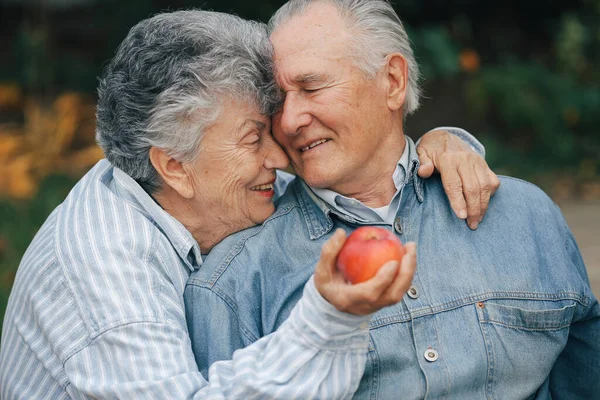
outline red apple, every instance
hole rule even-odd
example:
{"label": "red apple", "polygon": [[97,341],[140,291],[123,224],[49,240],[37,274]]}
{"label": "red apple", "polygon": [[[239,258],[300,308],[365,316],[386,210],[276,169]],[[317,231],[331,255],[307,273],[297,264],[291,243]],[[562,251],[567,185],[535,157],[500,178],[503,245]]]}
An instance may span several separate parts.
{"label": "red apple", "polygon": [[357,229],[349,235],[337,258],[337,267],[349,282],[353,284],[366,281],[372,278],[383,265],[387,262],[393,260],[400,262],[405,252],[405,250],[400,240],[390,231],[383,228],[372,226],[365,226]]}

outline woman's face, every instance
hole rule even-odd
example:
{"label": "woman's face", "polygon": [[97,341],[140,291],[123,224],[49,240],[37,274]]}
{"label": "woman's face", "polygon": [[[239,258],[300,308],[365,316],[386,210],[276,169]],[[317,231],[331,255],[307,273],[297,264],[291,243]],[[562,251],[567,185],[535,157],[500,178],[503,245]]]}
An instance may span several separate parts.
{"label": "woman's face", "polygon": [[275,143],[270,131],[270,118],[259,113],[255,107],[242,101],[229,100],[224,102],[222,112],[214,124],[204,132],[197,159],[185,165],[193,180],[196,213],[203,215],[202,223],[211,225],[204,227],[220,233],[225,229],[228,234],[262,223],[274,212],[273,198],[274,194],[273,186],[276,178],[276,169],[286,168],[289,162],[283,150]]}

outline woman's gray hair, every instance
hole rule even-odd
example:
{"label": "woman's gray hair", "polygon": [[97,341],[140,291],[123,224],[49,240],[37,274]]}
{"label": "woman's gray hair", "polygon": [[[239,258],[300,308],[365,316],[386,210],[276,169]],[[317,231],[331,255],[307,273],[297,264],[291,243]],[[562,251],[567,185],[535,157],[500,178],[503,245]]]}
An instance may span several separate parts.
{"label": "woman's gray hair", "polygon": [[419,69],[412,50],[408,36],[400,19],[388,1],[384,0],[290,0],[273,15],[268,24],[270,34],[281,25],[293,17],[304,13],[309,5],[320,2],[329,3],[338,9],[342,17],[348,24],[348,28],[355,33],[356,47],[354,54],[357,67],[364,71],[368,77],[373,77],[387,61],[386,57],[392,53],[399,53],[404,56],[408,65],[408,77],[407,94],[404,109],[404,117],[418,110],[421,92],[419,85]]}
{"label": "woman's gray hair", "polygon": [[98,90],[97,123],[96,138],[107,159],[137,181],[147,192],[152,193],[160,187],[160,179],[149,158],[149,151],[152,146],[162,149],[174,158],[182,162],[192,161],[198,153],[203,132],[215,121],[221,111],[223,101],[228,98],[249,102],[255,105],[260,113],[270,116],[280,106],[281,96],[274,79],[272,60],[272,49],[264,24],[246,20],[227,14],[195,10],[160,14],[142,21],[132,28],[103,73]]}

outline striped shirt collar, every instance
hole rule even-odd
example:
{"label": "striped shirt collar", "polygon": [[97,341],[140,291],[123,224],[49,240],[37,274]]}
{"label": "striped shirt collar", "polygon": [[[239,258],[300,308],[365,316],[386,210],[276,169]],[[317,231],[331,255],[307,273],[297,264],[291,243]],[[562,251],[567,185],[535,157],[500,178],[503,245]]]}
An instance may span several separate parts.
{"label": "striped shirt collar", "polygon": [[105,182],[115,194],[135,207],[145,214],[163,233],[168,239],[181,258],[192,272],[202,264],[201,250],[199,245],[190,232],[186,229],[182,223],[168,213],[132,178],[118,167],[112,166],[112,180],[105,175]]}

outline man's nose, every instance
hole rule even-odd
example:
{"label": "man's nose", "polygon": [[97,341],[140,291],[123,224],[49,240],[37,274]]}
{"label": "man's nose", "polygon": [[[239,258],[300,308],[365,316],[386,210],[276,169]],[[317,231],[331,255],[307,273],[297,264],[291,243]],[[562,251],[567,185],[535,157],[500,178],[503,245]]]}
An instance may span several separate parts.
{"label": "man's nose", "polygon": [[282,113],[280,119],[281,128],[284,134],[290,136],[297,135],[302,128],[309,125],[313,119],[310,113],[309,114],[308,100],[304,98],[299,92],[288,92],[285,99]]}

